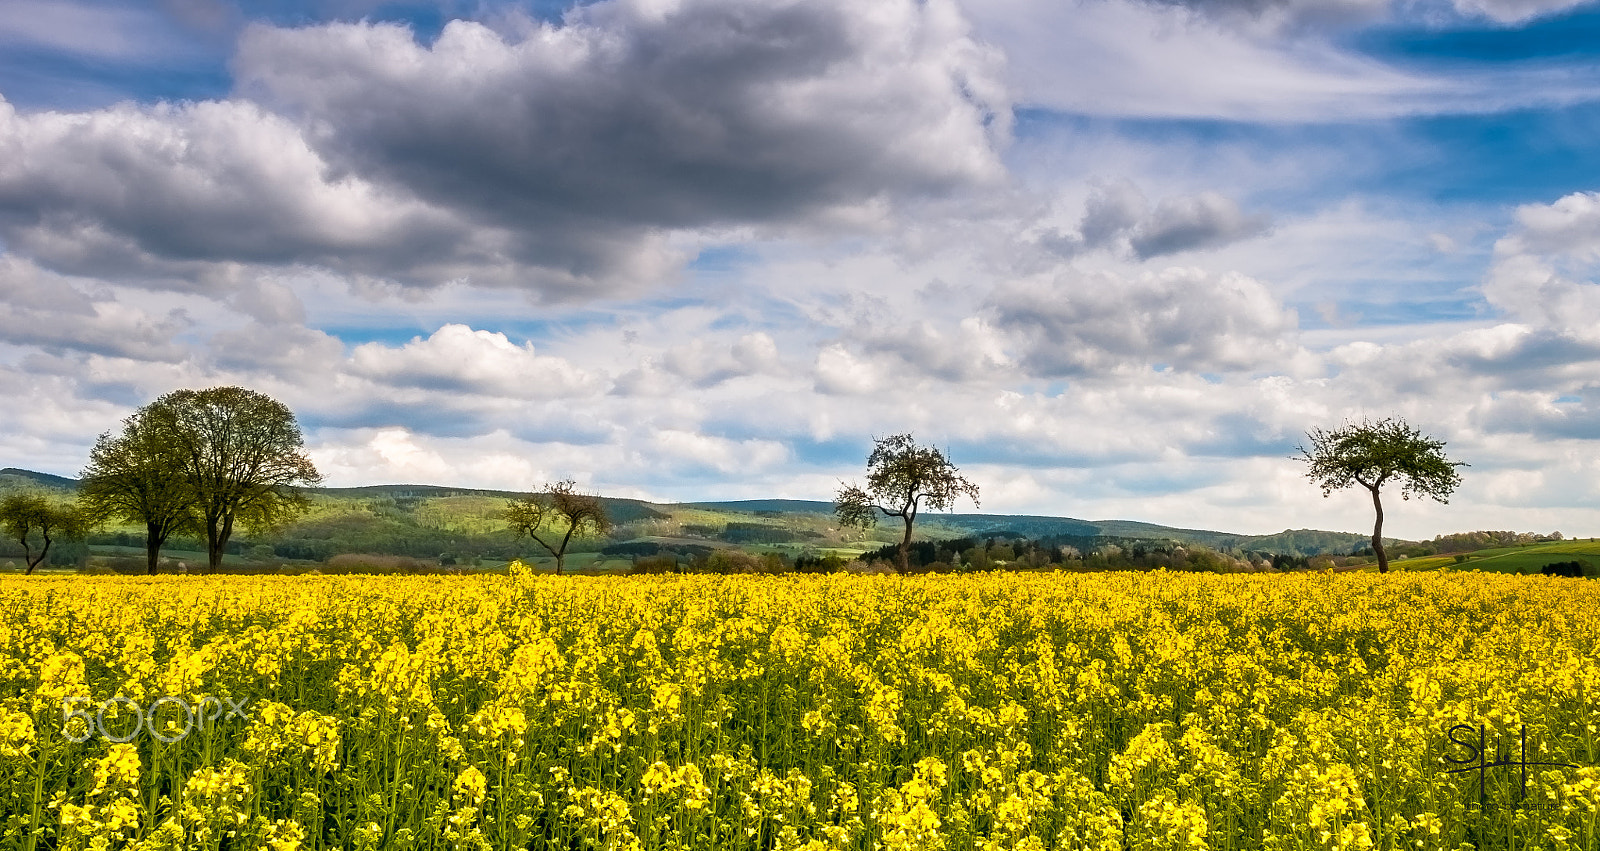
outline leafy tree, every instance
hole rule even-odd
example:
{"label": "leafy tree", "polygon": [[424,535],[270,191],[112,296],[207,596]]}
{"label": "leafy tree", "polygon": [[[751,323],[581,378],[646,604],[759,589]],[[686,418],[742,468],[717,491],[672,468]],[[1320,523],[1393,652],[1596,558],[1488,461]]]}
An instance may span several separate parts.
{"label": "leafy tree", "polygon": [[874,440],[875,446],[868,459],[867,485],[865,489],[853,484],[845,485],[836,495],[835,510],[841,525],[867,528],[876,524],[878,512],[902,519],[905,533],[899,545],[899,571],[903,574],[909,570],[909,550],[915,519],[920,509],[949,510],[959,496],[965,495],[978,505],[978,487],[957,474],[959,470],[937,448],[918,446],[910,434],[900,434]]}
{"label": "leafy tree", "polygon": [[[531,495],[509,502],[503,516],[516,534],[527,536],[550,552],[556,559],[556,575],[564,574],[564,559],[569,543],[575,535],[603,536],[611,530],[612,523],[597,496],[576,493],[574,480],[547,485],[547,492]],[[555,532],[562,536],[558,544],[553,545]],[[542,531],[547,524],[555,527],[553,532]]]}
{"label": "leafy tree", "polygon": [[155,575],[162,547],[174,532],[199,531],[193,493],[186,475],[186,465],[176,435],[163,429],[164,420],[142,409],[124,420],[122,433],[114,437],[108,432],[101,435],[92,449],[88,466],[82,471],[79,498],[87,520],[97,525],[111,519],[146,525],[147,573]]}
{"label": "leafy tree", "polygon": [[[38,494],[14,493],[0,500],[0,528],[9,539],[16,541],[22,546],[27,567],[25,573],[29,575],[47,558],[52,544],[56,540],[76,537],[82,534],[81,516],[75,507],[58,505]],[[36,555],[33,548],[36,544],[39,548]]]}
{"label": "leafy tree", "polygon": [[296,487],[317,484],[322,478],[304,452],[301,432],[289,408],[265,395],[239,387],[219,387],[203,390],[181,390],[163,395],[140,412],[153,421],[161,434],[171,434],[198,520],[205,528],[208,552],[208,573],[216,573],[235,525],[261,530],[278,526],[309,509],[309,500]]}
{"label": "leafy tree", "polygon": [[1370,491],[1375,509],[1375,523],[1372,542],[1380,573],[1388,571],[1388,558],[1382,543],[1383,510],[1379,492],[1387,482],[1399,480],[1403,499],[1410,499],[1412,495],[1428,496],[1444,504],[1462,479],[1455,468],[1467,464],[1449,461],[1443,453],[1444,442],[1426,436],[1403,420],[1387,418],[1375,422],[1364,420],[1358,424],[1347,423],[1335,432],[1315,429],[1308,433],[1312,447],[1299,446],[1301,457],[1309,466],[1307,476],[1322,489],[1325,499],[1334,491],[1357,483]]}

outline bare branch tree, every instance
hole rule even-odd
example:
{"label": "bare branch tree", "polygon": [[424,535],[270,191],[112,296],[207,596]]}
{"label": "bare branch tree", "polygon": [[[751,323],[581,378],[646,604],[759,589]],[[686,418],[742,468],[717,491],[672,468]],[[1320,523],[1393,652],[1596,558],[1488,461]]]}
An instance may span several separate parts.
{"label": "bare branch tree", "polygon": [[876,524],[878,513],[902,519],[905,533],[899,546],[899,572],[909,571],[909,548],[915,520],[920,509],[949,510],[960,496],[965,495],[978,505],[979,488],[959,475],[958,470],[937,447],[920,447],[909,434],[900,434],[874,440],[874,448],[868,459],[867,485],[865,489],[855,484],[843,485],[835,499],[835,510],[841,525],[867,528]]}
{"label": "bare branch tree", "polygon": [[[612,524],[597,496],[577,493],[575,481],[566,480],[561,482],[547,485],[544,493],[534,494],[509,502],[504,514],[506,520],[516,534],[530,538],[552,554],[556,560],[556,575],[564,574],[564,559],[570,541],[576,536],[584,535],[601,536],[610,532]],[[561,535],[559,543],[554,543],[556,534]],[[543,530],[546,525],[552,526],[551,532]]]}

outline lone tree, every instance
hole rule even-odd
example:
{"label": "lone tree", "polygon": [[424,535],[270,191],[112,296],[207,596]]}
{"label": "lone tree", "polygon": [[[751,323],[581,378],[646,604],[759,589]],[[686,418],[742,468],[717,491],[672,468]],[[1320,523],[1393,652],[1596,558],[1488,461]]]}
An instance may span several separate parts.
{"label": "lone tree", "polygon": [[[564,574],[564,559],[568,545],[575,535],[605,536],[612,528],[612,523],[597,496],[577,493],[575,480],[567,480],[548,485],[545,493],[534,494],[509,502],[503,517],[518,536],[527,536],[550,552],[556,558],[556,575]],[[556,533],[562,535],[558,544],[552,546]],[[541,531],[547,524],[553,528],[549,531]]]}
{"label": "lone tree", "polygon": [[264,530],[279,525],[309,509],[309,500],[296,487],[320,484],[321,476],[303,452],[302,434],[289,408],[263,394],[232,386],[198,390],[178,390],[160,397],[139,413],[151,420],[159,434],[171,435],[197,520],[205,528],[208,550],[208,573],[216,573],[235,525]]}
{"label": "lone tree", "polygon": [[1322,489],[1325,499],[1334,491],[1358,483],[1371,492],[1376,517],[1372,540],[1380,574],[1388,571],[1388,559],[1382,543],[1383,510],[1379,491],[1389,481],[1400,480],[1402,497],[1407,500],[1413,495],[1427,496],[1444,503],[1462,479],[1455,468],[1467,464],[1449,461],[1443,453],[1444,442],[1424,435],[1401,419],[1386,418],[1375,422],[1364,420],[1358,424],[1347,423],[1335,432],[1315,429],[1308,433],[1311,448],[1300,446],[1301,458],[1309,464],[1308,477]]}
{"label": "lone tree", "polygon": [[25,573],[29,576],[46,559],[54,540],[76,537],[83,531],[79,514],[74,507],[57,505],[39,494],[17,493],[0,500],[0,528],[9,539],[16,541],[22,546],[27,567]]}
{"label": "lone tree", "polygon": [[979,488],[957,474],[959,470],[937,448],[918,446],[910,434],[901,434],[874,440],[875,446],[868,459],[867,485],[865,489],[853,484],[845,485],[836,495],[835,510],[842,525],[866,528],[876,525],[878,512],[903,519],[904,535],[898,549],[899,571],[903,574],[909,571],[909,547],[916,517],[920,509],[950,510],[959,496],[965,495],[978,505]]}
{"label": "lone tree", "polygon": [[148,409],[142,409],[124,420],[122,433],[114,437],[108,432],[101,435],[92,449],[88,466],[80,474],[79,499],[87,521],[97,525],[113,519],[128,523],[142,523],[146,526],[147,573],[156,575],[161,547],[174,532],[201,529],[196,517],[194,495],[186,476],[186,462],[176,435],[164,429],[163,417],[152,416]]}

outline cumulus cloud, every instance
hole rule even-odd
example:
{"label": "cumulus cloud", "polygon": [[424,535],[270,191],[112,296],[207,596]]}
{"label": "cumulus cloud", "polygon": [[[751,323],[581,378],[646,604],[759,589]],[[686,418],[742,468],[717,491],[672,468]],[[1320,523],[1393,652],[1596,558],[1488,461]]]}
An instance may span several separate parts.
{"label": "cumulus cloud", "polygon": [[548,398],[592,394],[604,389],[599,379],[564,359],[538,355],[531,344],[517,346],[500,333],[472,329],[466,325],[447,324],[426,339],[418,337],[397,349],[374,342],[355,347],[349,360],[354,374],[393,386],[488,394],[514,398]]}
{"label": "cumulus cloud", "polygon": [[820,393],[830,395],[864,395],[874,392],[884,385],[888,376],[886,371],[870,360],[854,354],[843,344],[836,343],[823,347],[818,353],[813,370],[815,389]]}
{"label": "cumulus cloud", "polygon": [[1496,244],[1494,261],[1482,287],[1489,302],[1513,317],[1545,326],[1594,336],[1596,323],[1600,323],[1600,285],[1593,280],[1600,258],[1600,193],[1582,192],[1566,196],[1551,204],[1529,204],[1516,209],[1516,227]]}
{"label": "cumulus cloud", "polygon": [[[520,288],[548,302],[622,294],[672,279],[695,249],[699,230],[879,220],[899,200],[944,195],[1001,181],[1011,108],[997,74],[999,55],[970,38],[954,3],[904,0],[867,7],[842,1],[752,3],[694,0],[666,7],[630,0],[577,7],[561,24],[529,24],[513,36],[472,21],[451,21],[430,45],[394,24],[325,24],[289,30],[255,25],[244,34],[234,65],[241,95],[224,101],[119,105],[95,111],[22,113],[0,99],[0,240],[56,271],[231,295],[235,280],[285,268],[328,268],[371,291],[397,284],[431,288],[454,281]],[[247,292],[241,307],[276,309]]]}
{"label": "cumulus cloud", "polygon": [[995,74],[998,58],[969,37],[952,3],[746,2],[739,0],[694,0],[666,5],[630,0],[612,0],[575,8],[562,24],[542,24],[509,38],[478,22],[452,21],[431,45],[421,45],[407,28],[388,24],[335,24],[297,29],[253,28],[244,36],[236,64],[243,89],[317,127],[316,146],[342,168],[374,177],[516,234],[508,249],[520,262],[554,267],[591,281],[660,269],[661,232],[733,224],[789,222],[906,196],[936,195],[996,180],[1004,173],[996,151],[1007,135],[1009,104]]}
{"label": "cumulus cloud", "polygon": [[1111,273],[1066,273],[1051,281],[1018,283],[998,289],[991,301],[998,328],[1016,341],[1021,365],[1032,374],[1046,376],[1084,375],[1164,364],[1178,370],[1202,372],[1281,366],[1296,354],[1291,339],[1298,323],[1294,311],[1285,309],[1261,283],[1238,273],[1216,275],[1197,269],[1173,268],[1128,279]]}
{"label": "cumulus cloud", "polygon": [[1125,180],[1095,185],[1087,200],[1079,228],[1082,243],[1089,247],[1100,247],[1111,243],[1119,237],[1135,229],[1147,211],[1148,203],[1143,193],[1131,181]]}

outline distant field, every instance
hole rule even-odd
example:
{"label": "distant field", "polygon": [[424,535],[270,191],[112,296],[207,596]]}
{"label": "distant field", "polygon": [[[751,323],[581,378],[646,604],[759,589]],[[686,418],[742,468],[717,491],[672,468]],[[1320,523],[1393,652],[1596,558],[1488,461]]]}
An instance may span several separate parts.
{"label": "distant field", "polygon": [[1558,562],[1579,561],[1591,570],[1600,571],[1600,542],[1585,539],[1482,550],[1471,553],[1466,561],[1458,564],[1453,555],[1423,557],[1391,562],[1391,566],[1405,571],[1421,571],[1437,569],[1455,569],[1514,574],[1538,574],[1545,565]]}

